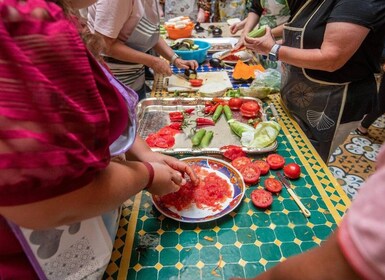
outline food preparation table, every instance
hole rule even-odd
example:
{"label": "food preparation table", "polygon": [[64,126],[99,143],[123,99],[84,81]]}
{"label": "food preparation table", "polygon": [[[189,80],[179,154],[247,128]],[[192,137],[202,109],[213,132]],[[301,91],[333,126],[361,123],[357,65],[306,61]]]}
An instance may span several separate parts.
{"label": "food preparation table", "polygon": [[[291,256],[305,251],[322,243],[337,226],[349,206],[350,202],[345,193],[312,146],[296,122],[290,118],[281,105],[279,95],[275,94],[263,101],[267,104],[273,103],[280,117],[278,121],[282,128],[278,137],[278,147],[276,152],[285,157],[287,161],[299,163],[303,172],[299,180],[293,181],[294,191],[311,213],[311,218],[305,218],[285,188],[278,196],[274,196],[274,202],[269,210],[259,210],[251,203],[250,192],[256,188],[261,188],[261,184],[247,187],[244,199],[239,206],[229,214],[217,220],[204,223],[189,224],[175,221],[164,216],[157,211],[152,204],[150,193],[143,191],[125,203],[116,241],[110,264],[105,274],[105,279],[195,279],[228,279],[232,277],[253,277]],[[156,76],[152,96],[160,98],[170,95],[163,89],[162,77]],[[210,67],[202,65],[198,71],[211,71]],[[275,178],[275,172],[271,171],[270,176]],[[266,158],[265,153],[256,158]]]}

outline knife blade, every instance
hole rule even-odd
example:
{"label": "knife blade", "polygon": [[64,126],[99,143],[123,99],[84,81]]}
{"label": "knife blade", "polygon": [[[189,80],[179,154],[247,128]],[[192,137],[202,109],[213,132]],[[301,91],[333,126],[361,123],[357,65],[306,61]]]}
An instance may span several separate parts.
{"label": "knife blade", "polygon": [[283,176],[281,172],[277,171],[277,173],[276,173],[278,177],[287,190],[288,192],[297,204],[301,210],[305,217],[310,217],[311,215],[310,211],[306,208],[300,200],[299,198],[294,192],[289,181]]}

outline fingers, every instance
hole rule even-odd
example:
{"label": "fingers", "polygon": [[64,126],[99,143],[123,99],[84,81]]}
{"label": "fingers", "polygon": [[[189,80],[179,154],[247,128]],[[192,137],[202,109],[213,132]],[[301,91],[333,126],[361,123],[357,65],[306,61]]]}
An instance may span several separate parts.
{"label": "fingers", "polygon": [[183,178],[182,174],[179,172],[172,172],[171,178],[172,182],[179,186],[182,186],[187,183],[186,182],[185,178]]}

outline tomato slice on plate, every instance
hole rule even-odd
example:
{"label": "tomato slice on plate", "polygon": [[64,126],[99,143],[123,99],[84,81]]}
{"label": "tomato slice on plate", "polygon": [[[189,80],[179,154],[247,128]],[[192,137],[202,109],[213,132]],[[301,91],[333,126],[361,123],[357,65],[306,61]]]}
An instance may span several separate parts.
{"label": "tomato slice on plate", "polygon": [[260,177],[260,171],[258,167],[254,165],[250,164],[241,169],[241,171],[240,171],[243,177],[244,182],[247,184],[253,185],[253,184],[257,183]]}
{"label": "tomato slice on plate", "polygon": [[276,169],[280,169],[285,165],[285,161],[284,157],[278,154],[270,154],[269,156],[268,154],[266,161],[269,165],[271,169],[276,170]]}
{"label": "tomato slice on plate", "polygon": [[252,162],[252,164],[257,166],[260,170],[260,174],[263,175],[267,174],[269,172],[270,168],[269,164],[266,161],[262,160],[256,160]]}
{"label": "tomato slice on plate", "polygon": [[273,193],[279,193],[282,189],[283,187],[281,182],[276,179],[272,178],[267,178],[264,183],[265,188],[269,191]]}
{"label": "tomato slice on plate", "polygon": [[236,169],[240,171],[245,167],[251,163],[251,159],[247,157],[243,156],[241,157],[239,157],[233,160],[231,163]]}
{"label": "tomato slice on plate", "polygon": [[231,110],[239,110],[243,102],[242,98],[236,98],[234,97],[229,100],[228,104]]}
{"label": "tomato slice on plate", "polygon": [[284,173],[284,175],[290,179],[295,179],[299,178],[301,173],[301,169],[299,165],[295,163],[290,163],[286,165],[285,165],[283,169]]}
{"label": "tomato slice on plate", "polygon": [[253,203],[256,207],[262,208],[266,208],[270,206],[271,205],[273,201],[273,197],[271,192],[261,189],[255,189],[257,190],[253,190],[251,194],[251,199]]}

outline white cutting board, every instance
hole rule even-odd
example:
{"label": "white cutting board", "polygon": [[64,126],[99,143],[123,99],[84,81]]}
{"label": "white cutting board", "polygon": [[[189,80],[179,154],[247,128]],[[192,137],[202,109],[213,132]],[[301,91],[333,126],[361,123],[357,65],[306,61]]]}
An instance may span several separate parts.
{"label": "white cutting board", "polygon": [[[203,79],[203,85],[208,83],[212,84],[211,83],[220,85],[220,88],[226,87],[227,90],[233,87],[227,72],[225,71],[218,71],[216,72],[198,72],[198,79]],[[188,81],[182,77],[177,75],[183,75],[183,73],[179,73],[181,74],[169,76],[171,77],[165,77],[164,84],[168,92],[181,91],[198,91],[201,87],[192,87]]]}

